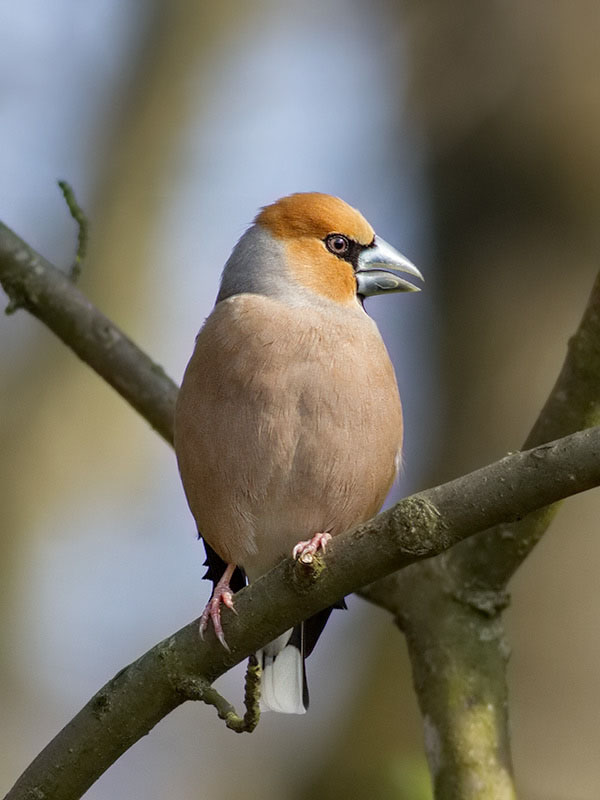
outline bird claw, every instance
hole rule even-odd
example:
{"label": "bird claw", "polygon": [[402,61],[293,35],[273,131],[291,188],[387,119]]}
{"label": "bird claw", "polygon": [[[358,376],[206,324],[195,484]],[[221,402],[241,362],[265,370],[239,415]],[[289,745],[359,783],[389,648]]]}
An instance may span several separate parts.
{"label": "bird claw", "polygon": [[318,532],[309,540],[298,542],[293,549],[292,554],[294,559],[305,562],[312,560],[312,556],[319,550],[326,551],[327,544],[331,541],[332,537],[329,532]]}
{"label": "bird claw", "polygon": [[237,611],[234,606],[233,599],[233,594],[229,585],[229,580],[230,576],[227,571],[215,586],[212,595],[203,612],[200,618],[199,627],[199,634],[201,639],[204,640],[204,635],[208,627],[209,619],[212,623],[214,631],[217,638],[226,651],[230,652],[230,648],[226,641],[223,631],[221,621],[221,604],[225,605],[230,610],[237,615]]}

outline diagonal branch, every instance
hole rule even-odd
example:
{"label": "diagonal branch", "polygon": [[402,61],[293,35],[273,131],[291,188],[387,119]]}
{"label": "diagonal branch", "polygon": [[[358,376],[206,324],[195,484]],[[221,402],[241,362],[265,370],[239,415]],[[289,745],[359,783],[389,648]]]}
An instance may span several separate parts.
{"label": "diagonal branch", "polygon": [[[213,640],[201,646],[193,623],[154,648],[108,683],[37,758],[8,795],[9,799],[48,795],[58,799],[79,797],[112,762],[173,708],[186,699],[214,700],[206,690],[217,676],[287,628],[359,586],[389,575],[361,592],[392,612],[407,634],[419,696],[426,723],[426,745],[439,797],[513,797],[507,729],[505,671],[506,648],[498,613],[506,603],[503,583],[548,525],[552,511],[544,510],[512,523],[527,512],[598,484],[598,429],[592,429],[528,453],[512,455],[490,467],[405,500],[367,524],[333,542],[320,579],[287,561],[235,598],[241,619],[230,618],[226,629],[233,653],[226,657]],[[171,444],[176,386],[155,363],[84,297],[63,274],[0,223],[0,282],[14,304],[29,309],[114,388]],[[600,286],[597,282],[588,310],[570,349],[564,370],[529,440],[531,445],[598,422]],[[513,550],[516,555],[503,580],[494,579],[493,561],[513,543],[517,525],[523,533]],[[422,560],[493,524],[501,527],[470,539],[441,559]],[[484,536],[488,551],[478,549]]]}
{"label": "diagonal branch", "polygon": [[[374,519],[334,539],[319,564],[312,568],[288,559],[235,596],[237,616],[225,611],[224,628],[232,651],[226,654],[212,633],[204,643],[199,639],[196,620],[157,645],[106,684],[33,762],[7,795],[5,800],[22,800],[33,797],[51,797],[55,800],[76,800],[115,760],[168,713],[187,699],[215,700],[208,692],[211,683],[220,675],[295,624],[370,582],[441,552],[465,538],[500,521],[519,518],[538,507],[600,484],[600,427],[580,432],[535,450],[516,453],[468,475],[407,498]],[[496,490],[498,484],[508,487],[503,493]]]}
{"label": "diagonal branch", "polygon": [[[523,445],[524,449],[531,448],[581,429],[600,424],[600,272],[592,289],[588,303],[576,332],[570,339],[567,355],[557,380],[529,435]],[[453,568],[488,590],[502,591],[511,577],[545,532],[559,507],[554,506],[540,511],[526,522],[503,526],[502,530],[489,531],[457,549],[452,556]]]}
{"label": "diagonal branch", "polygon": [[7,227],[0,222],[0,282],[12,303],[27,310],[41,321],[84,361],[111,385],[131,405],[136,409],[167,442],[173,443],[173,416],[178,388],[160,366],[153,361],[122,332],[116,325],[97,309],[73,283],[67,275],[48,262]]}

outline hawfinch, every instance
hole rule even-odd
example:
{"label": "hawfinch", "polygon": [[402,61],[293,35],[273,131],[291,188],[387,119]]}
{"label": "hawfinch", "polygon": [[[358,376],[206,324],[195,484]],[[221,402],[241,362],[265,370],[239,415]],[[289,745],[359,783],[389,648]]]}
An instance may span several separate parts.
{"label": "hawfinch", "polygon": [[[393,367],[377,327],[363,308],[364,297],[418,289],[398,275],[398,271],[423,279],[415,266],[376,234],[360,213],[338,198],[321,193],[297,193],[264,207],[235,247],[224,269],[215,307],[201,329],[179,393],[175,419],[175,448],[185,493],[207,551],[208,576],[214,583],[214,592],[201,618],[201,634],[210,620],[221,643],[227,648],[220,621],[221,603],[233,610],[233,592],[267,572],[284,558],[324,550],[329,539],[372,517],[381,507],[399,468],[403,429],[401,405]],[[304,713],[309,703],[303,660],[312,650],[331,611],[330,607],[279,637],[257,655],[262,666],[261,704],[263,708],[288,713]]]}

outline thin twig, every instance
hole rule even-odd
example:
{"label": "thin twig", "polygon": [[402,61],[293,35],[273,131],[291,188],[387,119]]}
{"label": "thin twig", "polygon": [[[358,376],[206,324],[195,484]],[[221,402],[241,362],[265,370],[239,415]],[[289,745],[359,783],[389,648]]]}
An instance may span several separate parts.
{"label": "thin twig", "polygon": [[78,226],[78,244],[74,261],[69,271],[69,276],[72,282],[76,282],[80,275],[86,254],[89,235],[89,222],[87,217],[78,203],[75,196],[74,191],[69,183],[63,180],[59,180],[58,185],[63,195],[72,217],[76,222]]}
{"label": "thin twig", "polygon": [[261,669],[255,656],[253,653],[249,658],[246,674],[244,702],[246,711],[243,717],[239,716],[234,707],[211,686],[207,685],[199,688],[197,699],[214,706],[220,719],[224,720],[227,727],[235,732],[240,733],[246,732],[250,733],[254,731],[260,719],[260,687]]}

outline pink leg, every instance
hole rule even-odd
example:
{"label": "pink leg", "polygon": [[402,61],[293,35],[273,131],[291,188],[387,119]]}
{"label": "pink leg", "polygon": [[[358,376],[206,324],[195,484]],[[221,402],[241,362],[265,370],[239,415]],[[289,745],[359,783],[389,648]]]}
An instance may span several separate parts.
{"label": "pink leg", "polygon": [[237,614],[234,607],[233,600],[233,594],[230,588],[229,582],[236,568],[236,564],[228,564],[221,578],[215,586],[212,595],[203,612],[200,619],[199,632],[202,639],[207,628],[209,619],[212,621],[213,626],[216,636],[224,648],[229,652],[230,649],[225,639],[222,628],[220,614],[220,609],[221,603],[232,611]]}
{"label": "pink leg", "polygon": [[298,542],[293,549],[292,557],[298,560],[303,560],[305,556],[311,556],[316,553],[319,549],[325,552],[328,542],[333,538],[329,532],[318,532],[309,540]]}

